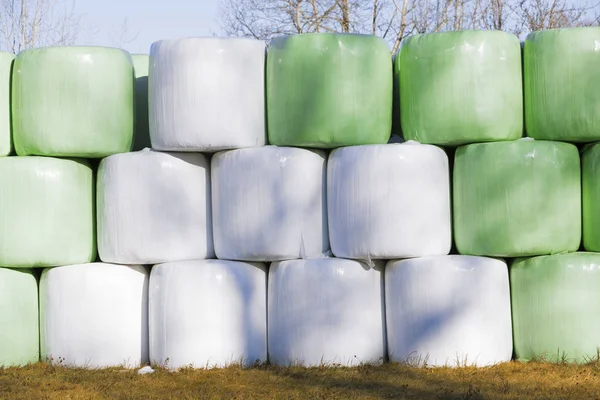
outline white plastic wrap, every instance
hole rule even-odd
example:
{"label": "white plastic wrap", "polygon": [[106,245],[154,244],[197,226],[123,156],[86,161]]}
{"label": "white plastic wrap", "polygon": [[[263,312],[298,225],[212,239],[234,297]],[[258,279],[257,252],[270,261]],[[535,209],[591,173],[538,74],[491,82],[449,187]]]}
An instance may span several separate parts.
{"label": "white plastic wrap", "polygon": [[394,362],[406,362],[413,365],[446,366],[459,366],[470,365],[485,366],[510,360],[512,356],[512,331],[509,281],[507,264],[500,260],[481,257],[453,255],[421,258],[399,261],[390,261],[387,265],[385,275],[385,285],[388,349],[390,360]]}
{"label": "white plastic wrap", "polygon": [[237,148],[260,146],[265,145],[265,98],[264,93],[265,43],[257,40],[238,38],[186,38],[159,41],[153,44],[150,51],[149,100],[150,135],[153,148],[161,150],[182,151],[212,151]]}
{"label": "white plastic wrap", "polygon": [[96,368],[119,366],[134,368],[148,361],[148,273],[143,266],[127,266],[97,263],[93,263],[44,269],[40,283],[40,327],[42,360],[47,360],[71,367]]}
{"label": "white plastic wrap", "polygon": [[173,369],[189,366],[197,368],[225,367],[233,363],[241,363],[247,367],[256,361],[263,362],[267,360],[266,265],[231,261],[213,260],[200,260],[156,265],[151,271],[149,300],[150,344],[150,357],[152,362]]}
{"label": "white plastic wrap", "polygon": [[124,264],[147,264],[208,258],[213,257],[212,230],[210,198],[210,175],[208,163],[202,154],[180,153],[163,153],[146,149],[142,151],[111,156],[102,161],[98,169],[97,198],[98,245],[100,258],[105,262]]}
{"label": "white plastic wrap", "polygon": [[358,261],[331,258],[325,259],[283,261],[272,264],[269,272],[268,293],[268,345],[270,362],[281,366],[294,365],[313,366],[339,364],[346,366],[355,366],[361,363],[380,363],[384,358],[385,329],[384,324],[382,264],[377,263],[373,269]]}
{"label": "white plastic wrap", "polygon": [[274,261],[290,259],[319,257],[329,253],[329,244],[326,207],[326,155],[322,152],[296,148],[268,146],[264,147],[236,150],[214,154],[212,160],[212,193],[215,251],[218,258],[223,259],[253,261]]}
{"label": "white plastic wrap", "polygon": [[328,162],[327,192],[329,227],[332,252],[338,257],[368,260],[373,259],[387,259],[449,254],[451,246],[451,214],[448,158],[444,151],[436,146],[408,142],[403,144],[370,145],[339,148],[331,153]]}

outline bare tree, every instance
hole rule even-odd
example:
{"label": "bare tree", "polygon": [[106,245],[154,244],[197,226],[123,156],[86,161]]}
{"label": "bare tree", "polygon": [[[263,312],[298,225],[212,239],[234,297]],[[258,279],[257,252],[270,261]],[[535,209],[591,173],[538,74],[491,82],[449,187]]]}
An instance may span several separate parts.
{"label": "bare tree", "polygon": [[140,33],[136,30],[133,30],[130,26],[127,18],[125,18],[121,24],[112,31],[109,35],[110,41],[112,46],[117,47],[121,47],[132,42],[136,40]]}
{"label": "bare tree", "polygon": [[74,11],[74,0],[70,4],[63,0],[0,0],[0,46],[3,50],[16,53],[27,48],[54,45],[66,45],[74,43],[77,37],[80,20]]}

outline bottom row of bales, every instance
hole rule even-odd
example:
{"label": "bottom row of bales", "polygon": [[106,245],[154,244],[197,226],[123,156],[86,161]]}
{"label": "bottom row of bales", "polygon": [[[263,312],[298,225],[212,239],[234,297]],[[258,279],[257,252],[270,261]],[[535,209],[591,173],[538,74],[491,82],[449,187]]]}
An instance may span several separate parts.
{"label": "bottom row of bales", "polygon": [[267,361],[277,365],[354,365],[389,361],[433,366],[488,365],[511,360],[514,349],[518,359],[540,358],[584,362],[596,356],[600,339],[600,253],[574,253],[515,260],[509,269],[503,260],[473,256],[438,256],[368,264],[350,260],[331,258],[274,262],[270,265],[222,260],[204,260],[157,264],[149,271],[146,267],[96,263],[43,269],[38,283],[35,271],[0,268],[0,366],[22,365],[42,360],[73,367],[137,367],[147,362],[173,369],[189,366],[197,368],[218,367],[241,363],[246,366]]}

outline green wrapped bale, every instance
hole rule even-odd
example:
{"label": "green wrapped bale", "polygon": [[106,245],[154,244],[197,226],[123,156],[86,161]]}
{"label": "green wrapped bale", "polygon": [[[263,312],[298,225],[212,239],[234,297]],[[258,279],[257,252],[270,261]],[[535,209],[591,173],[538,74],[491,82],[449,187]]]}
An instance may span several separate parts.
{"label": "green wrapped bale", "polygon": [[0,158],[0,244],[0,266],[11,267],[43,267],[87,263],[95,259],[96,247],[94,215],[93,176],[92,168],[86,162],[74,160],[32,156],[30,157],[10,157]]}
{"label": "green wrapped bale", "polygon": [[528,136],[538,139],[577,142],[600,141],[600,27],[575,28],[547,30],[532,33],[527,37],[524,47],[524,76],[526,128]]}
{"label": "green wrapped bale", "polygon": [[523,103],[520,41],[516,36],[500,31],[456,31],[411,36],[404,42],[394,65],[394,73],[399,86],[400,108],[393,111],[400,114],[403,134],[406,140],[414,140],[423,143],[443,145],[458,145],[479,142],[504,141],[515,140],[523,136]]}
{"label": "green wrapped bale", "polygon": [[138,151],[151,147],[149,132],[148,97],[148,84],[149,62],[149,55],[141,54],[133,54],[132,58],[135,76],[135,129],[133,150]]}
{"label": "green wrapped bale", "polygon": [[595,144],[584,150],[582,157],[582,195],[583,229],[583,242],[584,248],[588,251],[600,251],[600,155],[600,144]]}
{"label": "green wrapped bale", "polygon": [[9,155],[12,151],[11,116],[10,93],[10,88],[13,62],[14,60],[14,55],[6,52],[0,52],[0,156],[4,156]]}
{"label": "green wrapped bale", "polygon": [[535,140],[528,138],[510,142],[482,143],[459,147],[455,153],[453,194],[454,198],[454,230],[456,246],[460,254],[503,257],[516,257],[551,254],[578,250],[581,239],[581,187],[579,154],[576,146],[566,143]]}
{"label": "green wrapped bale", "polygon": [[597,358],[597,350],[600,346],[600,267],[600,253],[572,253],[515,260],[510,271],[511,294],[513,315],[514,347],[517,359],[523,360],[542,359],[554,362],[569,362],[582,363]]}
{"label": "green wrapped bale", "polygon": [[17,155],[35,155],[98,158],[131,150],[133,138],[134,120],[134,74],[131,56],[125,51],[113,48],[72,46],[68,47],[53,47],[25,50],[17,55],[14,65],[12,88],[13,139]]}
{"label": "green wrapped bale", "polygon": [[38,288],[36,279],[31,270],[17,270],[0,268],[0,367],[23,366],[30,363],[35,363],[39,361],[39,333],[38,310]]}
{"label": "green wrapped bale", "polygon": [[388,45],[383,39],[368,35],[316,33],[275,38],[270,42],[267,60],[267,101],[268,135],[270,144],[280,146],[297,146],[315,148],[334,148],[343,146],[386,143],[391,135],[393,87],[392,60]]}

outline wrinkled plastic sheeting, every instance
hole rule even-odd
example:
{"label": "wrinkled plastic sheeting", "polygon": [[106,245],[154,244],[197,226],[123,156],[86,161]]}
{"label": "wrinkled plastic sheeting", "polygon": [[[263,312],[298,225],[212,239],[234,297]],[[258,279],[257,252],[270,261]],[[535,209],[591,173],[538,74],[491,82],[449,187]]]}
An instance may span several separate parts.
{"label": "wrinkled plastic sheeting", "polygon": [[98,248],[101,261],[123,264],[149,264],[196,259],[210,258],[214,256],[212,233],[210,173],[207,159],[201,153],[163,153],[147,149],[139,152],[115,155],[102,160],[98,171],[97,196]]}
{"label": "wrinkled plastic sheeting", "polygon": [[451,220],[449,167],[447,154],[438,147],[410,142],[405,144],[397,144],[354,146],[337,149],[330,154],[328,162],[327,192],[329,228],[332,252],[336,257],[368,260],[373,259],[387,259],[448,254],[451,247]]}
{"label": "wrinkled plastic sheeting", "polygon": [[135,126],[133,150],[136,151],[151,147],[149,132],[148,102],[148,83],[149,61],[149,56],[144,54],[133,54],[132,59],[134,68],[135,80]]}
{"label": "wrinkled plastic sheeting", "polygon": [[10,154],[12,150],[11,119],[11,101],[10,97],[12,69],[13,63],[15,56],[9,53],[0,51],[0,156],[5,156]]}
{"label": "wrinkled plastic sheeting", "polygon": [[512,360],[512,335],[510,294],[508,268],[504,261],[481,257],[452,255],[428,257],[388,262],[385,274],[385,285],[388,349],[390,361],[419,366],[487,366]]}
{"label": "wrinkled plastic sheeting", "polygon": [[541,359],[553,362],[568,362],[585,363],[597,359],[597,350],[600,345],[600,292],[600,253],[572,253],[516,260],[511,267],[510,277],[511,283],[515,350],[517,360]]}
{"label": "wrinkled plastic sheeting", "polygon": [[368,35],[315,33],[280,37],[271,40],[267,60],[267,109],[269,142],[274,145],[320,148],[334,148],[343,146],[367,144],[382,144],[387,142],[391,135],[393,88],[392,62],[389,47],[383,39]]}
{"label": "wrinkled plastic sheeting", "polygon": [[545,30],[531,33],[526,39],[524,47],[524,78],[526,127],[528,135],[537,139],[578,142],[591,142],[600,140],[600,57],[600,27],[579,27],[574,28]]}
{"label": "wrinkled plastic sheeting", "polygon": [[322,257],[329,253],[326,190],[326,156],[324,152],[295,148],[268,146],[260,148],[244,149],[218,153],[212,157],[212,192],[215,250],[217,258],[250,261],[275,261],[289,259]]}
{"label": "wrinkled plastic sheeting", "polygon": [[116,367],[135,368],[148,361],[148,271],[142,266],[128,266],[98,263],[67,266],[45,269],[42,274],[40,282],[40,306],[41,346],[42,360],[69,367],[90,368]]}
{"label": "wrinkled plastic sheeting", "polygon": [[266,140],[264,82],[266,49],[264,41],[242,38],[186,38],[159,41],[153,44],[150,51],[149,96],[150,135],[153,148],[168,151],[212,151],[239,148],[263,146]]}
{"label": "wrinkled plastic sheeting", "polygon": [[39,334],[38,311],[38,288],[36,279],[31,270],[19,270],[0,268],[0,327],[0,367],[22,366],[31,363],[39,362]]}
{"label": "wrinkled plastic sheeting", "polygon": [[130,151],[133,139],[134,119],[134,74],[131,56],[123,50],[103,47],[60,46],[25,50],[15,58],[12,88],[13,139],[17,155],[34,155],[100,158],[113,154]]}
{"label": "wrinkled plastic sheeting", "polygon": [[287,366],[291,365],[314,366],[339,364],[345,366],[356,366],[362,363],[380,363],[385,357],[385,336],[382,262],[373,269],[358,261],[330,258],[329,259],[293,260],[273,263],[269,271],[268,294],[268,345],[270,362],[276,365]]}
{"label": "wrinkled plastic sheeting", "polygon": [[540,141],[525,138],[517,141],[467,145],[456,150],[454,169],[454,232],[457,249],[462,254],[512,257],[549,254],[578,250],[581,239],[581,194],[580,161],[577,147],[567,143]]}
{"label": "wrinkled plastic sheeting", "polygon": [[399,83],[400,105],[401,121],[403,134],[406,139],[432,144],[449,145],[519,139],[523,134],[523,97],[520,41],[516,36],[500,31],[456,31],[411,36],[403,42],[399,55],[395,60],[394,72]]}
{"label": "wrinkled plastic sheeting", "polygon": [[0,265],[10,267],[38,267],[84,263],[94,260],[96,256],[96,245],[94,217],[93,176],[91,167],[84,161],[31,156],[33,157],[10,157],[0,158],[0,244]]}
{"label": "wrinkled plastic sheeting", "polygon": [[600,203],[600,145],[596,144],[586,149],[583,153],[582,158],[582,201],[583,223],[583,245],[587,251],[600,251],[600,210],[597,208]]}
{"label": "wrinkled plastic sheeting", "polygon": [[267,361],[267,333],[266,296],[267,272],[265,265],[221,260],[199,260],[157,265],[153,267],[150,280],[150,355],[152,363],[174,369],[190,366],[197,368],[225,367],[237,363],[247,366]]}

